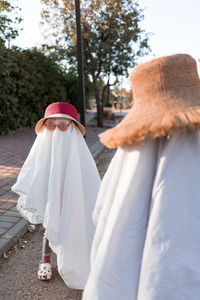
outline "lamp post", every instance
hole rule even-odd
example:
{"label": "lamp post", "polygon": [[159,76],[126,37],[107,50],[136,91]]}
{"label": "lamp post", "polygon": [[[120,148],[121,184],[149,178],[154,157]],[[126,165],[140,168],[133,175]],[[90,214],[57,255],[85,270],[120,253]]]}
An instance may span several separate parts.
{"label": "lamp post", "polygon": [[77,50],[78,70],[78,75],[79,87],[79,91],[80,111],[80,121],[84,127],[85,125],[85,97],[84,78],[83,58],[82,46],[82,42],[81,25],[81,19],[80,6],[80,2],[79,0],[75,0],[75,7],[76,19],[76,23],[77,43]]}

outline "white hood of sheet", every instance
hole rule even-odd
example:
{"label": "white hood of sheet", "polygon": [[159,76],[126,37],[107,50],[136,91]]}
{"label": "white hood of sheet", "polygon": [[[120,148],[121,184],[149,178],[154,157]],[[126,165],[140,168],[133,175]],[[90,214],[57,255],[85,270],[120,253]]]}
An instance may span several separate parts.
{"label": "white hood of sheet", "polygon": [[118,150],[114,157],[102,182],[93,216],[97,226],[92,248],[91,260],[92,264],[91,270],[82,300],[177,300],[200,299],[200,135],[199,131],[181,134],[176,134],[168,140],[164,138],[153,141],[148,141],[143,145],[131,151]]}
{"label": "white hood of sheet", "polygon": [[100,181],[99,175],[94,161],[82,135],[75,125],[71,124],[69,128],[66,132],[61,132],[57,128],[52,132],[43,129],[38,135],[26,160],[20,172],[16,183],[11,189],[20,195],[17,207],[23,217],[29,220],[29,222],[36,224],[42,223],[45,229],[45,234],[49,240],[51,249],[57,254],[57,261],[59,273],[67,285],[72,288],[83,289],[89,272],[89,268],[90,250],[94,232],[94,226],[91,218],[99,187]]}

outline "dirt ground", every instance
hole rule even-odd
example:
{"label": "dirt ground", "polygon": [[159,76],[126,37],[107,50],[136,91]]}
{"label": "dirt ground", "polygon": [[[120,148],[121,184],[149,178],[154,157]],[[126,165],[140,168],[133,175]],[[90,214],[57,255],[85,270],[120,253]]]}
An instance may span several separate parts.
{"label": "dirt ground", "polygon": [[[65,284],[58,273],[56,265],[56,258],[55,254],[52,254],[53,278],[49,281],[39,281],[36,276],[38,266],[41,256],[41,250],[43,234],[43,230],[42,226],[36,226],[36,231],[27,233],[7,254],[7,256],[0,260],[0,300],[20,300],[24,299],[31,300],[60,300],[64,299],[73,300],[81,300],[82,291],[69,289]],[[116,150],[110,150],[106,149],[99,156],[96,161],[99,172],[102,178]]]}

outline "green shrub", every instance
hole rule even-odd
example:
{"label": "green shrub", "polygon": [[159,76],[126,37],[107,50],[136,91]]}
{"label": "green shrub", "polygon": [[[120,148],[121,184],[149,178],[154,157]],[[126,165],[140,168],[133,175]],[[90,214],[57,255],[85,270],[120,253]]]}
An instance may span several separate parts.
{"label": "green shrub", "polygon": [[104,107],[112,107],[112,104],[110,102],[106,102],[104,105]]}
{"label": "green shrub", "polygon": [[[60,66],[50,57],[46,56],[37,49],[29,50],[23,50],[16,48],[6,49],[2,43],[0,45],[0,133],[6,133],[11,130],[26,126],[32,126],[43,116],[45,108],[51,103],[57,101],[64,101],[72,103],[79,111],[78,94],[78,84],[76,74],[68,73],[64,72]],[[89,83],[87,83],[86,91],[88,97],[89,89]]]}

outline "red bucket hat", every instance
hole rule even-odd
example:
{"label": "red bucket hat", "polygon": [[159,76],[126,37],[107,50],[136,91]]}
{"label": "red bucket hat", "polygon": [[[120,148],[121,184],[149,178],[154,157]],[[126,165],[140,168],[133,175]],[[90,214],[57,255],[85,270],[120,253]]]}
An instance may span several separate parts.
{"label": "red bucket hat", "polygon": [[65,118],[73,120],[78,127],[80,131],[83,136],[85,135],[85,127],[81,124],[79,123],[77,119],[78,113],[75,107],[71,104],[64,102],[55,102],[51,104],[46,108],[44,118],[40,119],[37,123],[35,127],[35,131],[37,135],[38,134],[42,128],[44,123],[47,118]]}

